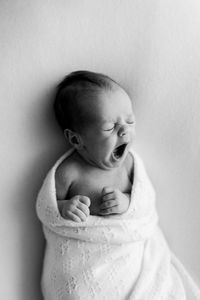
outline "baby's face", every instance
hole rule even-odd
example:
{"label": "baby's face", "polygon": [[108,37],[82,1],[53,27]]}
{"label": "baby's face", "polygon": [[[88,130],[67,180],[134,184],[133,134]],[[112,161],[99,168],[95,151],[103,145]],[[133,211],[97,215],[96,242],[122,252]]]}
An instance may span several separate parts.
{"label": "baby's face", "polygon": [[135,118],[133,113],[132,104],[128,95],[120,87],[114,91],[103,91],[97,95],[98,99],[88,99],[86,104],[87,106],[88,117],[90,121],[90,125],[80,134],[83,144],[82,148],[79,152],[84,159],[91,164],[103,169],[110,169],[118,167],[122,164],[127,154],[133,140],[135,125]]}

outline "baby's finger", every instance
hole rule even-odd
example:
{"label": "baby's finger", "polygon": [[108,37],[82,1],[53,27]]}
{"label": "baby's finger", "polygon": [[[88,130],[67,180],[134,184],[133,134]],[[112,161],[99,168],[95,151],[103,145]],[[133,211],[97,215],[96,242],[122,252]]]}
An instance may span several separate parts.
{"label": "baby's finger", "polygon": [[91,203],[90,198],[86,196],[79,196],[79,201],[83,203],[89,207]]}
{"label": "baby's finger", "polygon": [[108,194],[113,192],[113,188],[111,187],[104,187],[102,190],[102,195]]}
{"label": "baby's finger", "polygon": [[98,214],[103,215],[107,215],[114,214],[118,213],[118,206],[113,206],[115,207],[112,207],[100,210],[100,213]]}
{"label": "baby's finger", "polygon": [[103,201],[114,200],[115,198],[115,193],[113,192],[108,194],[107,194],[102,197],[102,201],[105,202]]}
{"label": "baby's finger", "polygon": [[81,221],[86,221],[87,216],[78,208],[74,208],[76,209],[73,211],[74,216],[75,215],[79,218],[80,218]]}
{"label": "baby's finger", "polygon": [[87,217],[89,216],[90,212],[89,208],[86,204],[79,202],[77,206],[77,208],[81,210]]}
{"label": "baby's finger", "polygon": [[100,206],[101,211],[102,210],[113,207],[117,205],[116,200],[111,200],[103,202]]}
{"label": "baby's finger", "polygon": [[67,219],[69,219],[75,222],[76,222],[80,223],[81,221],[81,219],[76,215],[70,211],[67,211],[64,215],[63,217]]}

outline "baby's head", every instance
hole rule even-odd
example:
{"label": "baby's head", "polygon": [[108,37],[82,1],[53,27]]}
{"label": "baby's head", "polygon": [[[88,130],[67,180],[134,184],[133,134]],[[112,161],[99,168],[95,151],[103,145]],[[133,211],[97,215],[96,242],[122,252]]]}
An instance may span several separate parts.
{"label": "baby's head", "polygon": [[86,71],[78,71],[72,73],[65,77],[63,81],[59,84],[55,100],[54,107],[55,114],[58,122],[70,144],[75,148],[85,161],[91,164],[104,169],[108,169],[119,166],[123,162],[132,141],[133,131],[135,122],[132,108],[132,104],[128,95],[119,84],[107,76],[102,74]]}
{"label": "baby's head", "polygon": [[74,131],[78,131],[83,130],[86,126],[90,126],[90,122],[88,113],[88,100],[90,99],[96,100],[98,95],[103,91],[110,91],[114,90],[120,86],[113,80],[107,76],[102,74],[86,71],[77,71],[69,74],[64,79],[58,86],[56,97],[54,105],[55,114],[58,122],[62,130],[69,129]]}

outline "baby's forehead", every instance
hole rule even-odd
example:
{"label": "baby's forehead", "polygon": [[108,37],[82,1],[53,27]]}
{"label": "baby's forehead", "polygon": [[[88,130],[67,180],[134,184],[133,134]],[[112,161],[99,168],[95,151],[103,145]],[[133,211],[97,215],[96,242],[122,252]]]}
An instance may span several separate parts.
{"label": "baby's forehead", "polygon": [[90,97],[86,99],[84,110],[85,112],[85,116],[91,118],[93,121],[106,122],[115,120],[119,115],[122,115],[128,117],[133,114],[131,101],[128,95],[122,90],[117,90],[113,91],[104,91],[98,92],[95,96],[95,97],[90,98]]}

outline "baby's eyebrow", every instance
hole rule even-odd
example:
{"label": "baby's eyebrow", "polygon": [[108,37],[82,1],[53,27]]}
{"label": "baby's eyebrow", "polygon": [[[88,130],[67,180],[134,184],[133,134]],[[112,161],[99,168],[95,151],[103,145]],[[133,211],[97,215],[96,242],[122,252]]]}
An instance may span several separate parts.
{"label": "baby's eyebrow", "polygon": [[128,116],[127,114],[127,118],[134,118],[134,115],[133,114],[129,114]]}
{"label": "baby's eyebrow", "polygon": [[102,120],[103,121],[99,122],[99,126],[103,129],[107,128],[109,126],[114,126],[115,122],[114,121],[110,119],[111,120],[104,120],[106,119]]}
{"label": "baby's eyebrow", "polygon": [[115,120],[111,119],[103,119],[99,122],[102,124],[109,123],[115,123]]}
{"label": "baby's eyebrow", "polygon": [[[109,123],[117,123],[118,121],[119,120],[109,119],[102,119],[101,122],[102,124]],[[128,114],[125,119],[135,119],[134,114]]]}

